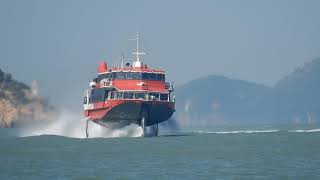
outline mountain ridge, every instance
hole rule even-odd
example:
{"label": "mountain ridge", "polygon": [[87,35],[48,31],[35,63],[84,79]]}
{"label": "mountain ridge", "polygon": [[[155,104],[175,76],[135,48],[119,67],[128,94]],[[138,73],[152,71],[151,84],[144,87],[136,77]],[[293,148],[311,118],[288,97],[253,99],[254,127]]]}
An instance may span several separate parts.
{"label": "mountain ridge", "polygon": [[292,123],[314,123],[319,121],[320,113],[320,96],[315,93],[320,91],[320,58],[317,58],[296,69],[285,77],[281,79],[272,87],[270,87],[260,84],[237,79],[233,79],[218,75],[211,75],[193,80],[181,86],[176,89],[177,101],[177,117],[178,121],[189,121],[189,123],[200,121],[207,123],[227,123],[250,122],[264,123],[267,122]]}

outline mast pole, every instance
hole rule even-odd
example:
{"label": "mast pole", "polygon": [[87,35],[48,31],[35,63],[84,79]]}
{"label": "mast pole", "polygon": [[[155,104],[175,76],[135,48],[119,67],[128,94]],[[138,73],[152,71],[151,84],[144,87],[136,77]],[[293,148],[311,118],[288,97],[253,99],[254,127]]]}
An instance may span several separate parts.
{"label": "mast pole", "polygon": [[137,48],[136,52],[136,56],[137,62],[140,62],[139,55],[139,35],[137,32],[136,37],[136,48]]}
{"label": "mast pole", "polygon": [[128,39],[131,40],[135,40],[136,42],[136,52],[131,53],[134,55],[136,55],[136,60],[137,61],[133,62],[133,66],[136,67],[140,67],[142,66],[142,62],[140,60],[140,55],[144,55],[147,53],[143,52],[139,52],[139,35],[137,32],[136,37],[135,39]]}
{"label": "mast pole", "polygon": [[124,50],[122,50],[122,54],[120,55],[122,55],[121,64],[121,68],[124,68],[124,63],[125,57]]}

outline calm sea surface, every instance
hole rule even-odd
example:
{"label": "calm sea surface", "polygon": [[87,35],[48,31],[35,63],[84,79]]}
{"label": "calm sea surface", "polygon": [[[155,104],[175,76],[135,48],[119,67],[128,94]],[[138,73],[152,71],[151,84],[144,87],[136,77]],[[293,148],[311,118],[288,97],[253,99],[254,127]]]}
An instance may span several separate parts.
{"label": "calm sea surface", "polygon": [[191,131],[179,134],[150,138],[96,138],[82,139],[47,135],[27,137],[16,137],[11,129],[0,129],[0,179],[124,179],[320,179],[320,129],[307,129],[283,130],[273,129],[213,131]]}

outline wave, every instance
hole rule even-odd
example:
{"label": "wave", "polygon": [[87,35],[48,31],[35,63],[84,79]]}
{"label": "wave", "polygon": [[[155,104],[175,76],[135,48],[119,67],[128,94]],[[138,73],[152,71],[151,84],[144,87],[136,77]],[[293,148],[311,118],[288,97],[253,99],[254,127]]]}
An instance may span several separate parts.
{"label": "wave", "polygon": [[[244,133],[242,134],[259,133],[266,133],[279,132],[280,130],[275,129],[272,129],[268,130],[243,130],[225,131],[193,131],[193,133],[204,134],[239,134]],[[320,132],[320,129],[308,129],[306,130],[301,129],[297,130],[288,130],[287,132],[304,133]],[[286,132],[285,130],[284,132]]]}
{"label": "wave", "polygon": [[207,134],[231,134],[246,133],[268,133],[277,132],[281,130],[270,129],[272,130],[243,130],[227,131],[193,131],[194,133]]}
{"label": "wave", "polygon": [[[55,135],[68,137],[75,138],[85,138],[86,119],[81,117],[80,115],[76,115],[68,112],[63,112],[58,119],[48,124],[40,123],[27,126],[20,128],[18,136],[23,137],[33,136],[48,135]],[[141,127],[135,124],[131,124],[127,126],[120,128],[112,128],[111,124],[109,128],[103,127],[97,124],[90,121],[88,127],[89,133],[89,137],[92,138],[103,137],[101,138],[124,137],[139,137],[142,135],[142,131]]]}
{"label": "wave", "polygon": [[306,130],[291,130],[288,132],[296,132],[300,133],[305,132],[309,133],[314,132],[320,132],[320,129],[310,129]]}

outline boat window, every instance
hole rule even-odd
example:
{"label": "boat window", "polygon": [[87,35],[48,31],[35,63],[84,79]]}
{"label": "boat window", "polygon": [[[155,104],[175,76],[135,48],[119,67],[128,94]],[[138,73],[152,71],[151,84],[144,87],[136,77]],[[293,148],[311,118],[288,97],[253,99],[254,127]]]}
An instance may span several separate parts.
{"label": "boat window", "polygon": [[160,94],[160,100],[164,101],[168,101],[168,94]]}
{"label": "boat window", "polygon": [[141,92],[135,92],[135,94],[134,98],[137,99],[141,99],[141,100],[145,99],[145,93]]}
{"label": "boat window", "polygon": [[142,73],[142,79],[145,80],[149,80],[149,78],[148,73]]}
{"label": "boat window", "polygon": [[116,78],[119,79],[124,79],[125,78],[125,74],[127,73],[124,72],[117,72],[116,74]]}
{"label": "boat window", "polygon": [[127,72],[126,75],[126,79],[134,79],[134,73],[130,72]]}
{"label": "boat window", "polygon": [[110,93],[110,99],[114,99],[114,92],[110,92],[109,95]]}
{"label": "boat window", "polygon": [[118,96],[118,92],[114,92],[114,99],[118,99],[119,97]]}
{"label": "boat window", "polygon": [[129,99],[129,92],[123,92],[123,98],[125,99]]}
{"label": "boat window", "polygon": [[159,93],[149,93],[151,100],[155,99],[153,100],[159,100]]}
{"label": "boat window", "polygon": [[[132,93],[134,92],[123,92],[123,99],[133,99],[134,94]],[[121,93],[122,93],[122,92],[121,91]]]}
{"label": "boat window", "polygon": [[[121,92],[112,92],[108,90],[100,89],[93,89],[91,92],[91,97],[90,95],[89,102],[92,103],[97,102],[101,102],[107,99],[107,98],[112,99],[129,99],[148,100],[152,100],[171,101],[173,100],[173,96],[172,94],[164,93],[159,93],[153,92],[149,93],[141,92],[127,92],[129,91]],[[85,102],[87,100],[84,100],[84,104]]]}
{"label": "boat window", "polygon": [[98,77],[98,82],[99,82],[103,79],[109,79],[110,77],[110,73],[106,73],[104,74],[99,74]]}
{"label": "boat window", "polygon": [[104,97],[104,102],[108,97],[109,90],[105,90]]}
{"label": "boat window", "polygon": [[157,75],[154,73],[149,73],[149,80],[151,80],[156,81],[157,79]]}
{"label": "boat window", "polygon": [[163,74],[153,73],[149,73],[131,72],[114,72],[110,73],[102,74],[98,75],[99,82],[103,79],[107,78],[117,79],[121,79],[138,80],[146,80],[161,81],[165,81],[165,75]]}
{"label": "boat window", "polygon": [[133,99],[134,93],[132,92],[128,92],[128,99]]}
{"label": "boat window", "polygon": [[110,78],[115,79],[116,78],[116,74],[117,73],[113,72],[111,73],[110,74]]}
{"label": "boat window", "polygon": [[123,97],[123,92],[118,92],[118,99],[122,99]]}
{"label": "boat window", "polygon": [[133,73],[133,79],[137,80],[141,80],[142,78],[142,73],[138,73],[137,72]]}
{"label": "boat window", "polygon": [[163,74],[157,74],[157,80],[160,81],[165,81],[165,75]]}
{"label": "boat window", "polygon": [[89,99],[90,101],[90,103],[100,102],[104,101],[105,94],[105,90],[103,89],[97,88],[99,89],[92,89],[91,91],[91,95]]}

